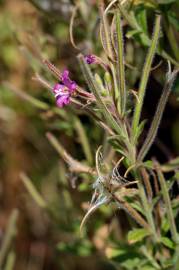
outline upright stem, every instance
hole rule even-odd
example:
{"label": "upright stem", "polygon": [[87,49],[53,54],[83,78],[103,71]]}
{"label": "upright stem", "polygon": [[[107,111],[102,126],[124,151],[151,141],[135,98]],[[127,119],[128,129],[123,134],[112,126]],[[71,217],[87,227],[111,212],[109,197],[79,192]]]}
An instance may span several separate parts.
{"label": "upright stem", "polygon": [[116,22],[117,40],[117,72],[119,87],[121,99],[121,109],[122,115],[124,115],[126,110],[126,93],[125,76],[125,72],[124,57],[124,53],[123,34],[121,20],[120,13],[118,10],[116,13]]}
{"label": "upright stem", "polygon": [[157,173],[161,188],[162,192],[163,198],[164,199],[167,212],[168,219],[170,226],[170,228],[172,236],[173,241],[177,244],[179,244],[179,239],[175,223],[175,220],[173,214],[171,203],[167,187],[166,182],[162,173],[158,165],[157,167]]}
{"label": "upright stem", "polygon": [[160,31],[160,25],[161,17],[157,15],[156,20],[154,30],[153,38],[151,43],[143,70],[143,71],[140,83],[139,90],[138,94],[139,102],[136,103],[135,108],[132,125],[132,130],[133,136],[136,132],[136,130],[138,126],[140,119],[141,112],[147,84],[151,69],[151,67],[156,50],[158,40]]}
{"label": "upright stem", "polygon": [[[173,259],[174,270],[178,270],[179,262],[179,236],[177,230],[173,213],[172,209],[171,202],[168,191],[167,187],[166,182],[159,166],[157,166],[157,173],[161,188],[163,197],[167,211],[168,221],[170,225],[170,229],[173,241],[174,241],[176,245],[174,254]],[[157,163],[156,165],[158,165]]]}
{"label": "upright stem", "polygon": [[148,202],[145,192],[144,188],[141,182],[142,181],[138,181],[138,187],[140,195],[141,200],[144,208],[146,219],[147,217],[148,224],[149,224],[154,238],[156,242],[158,242],[158,238],[157,233],[156,231],[154,222],[152,213],[150,204]]}

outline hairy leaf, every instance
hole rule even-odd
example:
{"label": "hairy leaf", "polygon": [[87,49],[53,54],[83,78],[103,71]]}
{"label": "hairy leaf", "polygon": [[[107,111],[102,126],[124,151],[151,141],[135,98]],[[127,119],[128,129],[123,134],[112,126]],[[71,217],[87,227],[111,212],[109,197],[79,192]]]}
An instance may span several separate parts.
{"label": "hairy leaf", "polygon": [[146,139],[139,153],[138,157],[138,161],[142,161],[146,155],[150,148],[153,143],[157,133],[159,125],[161,121],[162,116],[167,102],[169,95],[171,91],[172,86],[176,77],[178,73],[178,69],[177,71],[175,71],[169,75],[168,76],[165,86],[157,107],[156,112],[155,114],[150,128]]}

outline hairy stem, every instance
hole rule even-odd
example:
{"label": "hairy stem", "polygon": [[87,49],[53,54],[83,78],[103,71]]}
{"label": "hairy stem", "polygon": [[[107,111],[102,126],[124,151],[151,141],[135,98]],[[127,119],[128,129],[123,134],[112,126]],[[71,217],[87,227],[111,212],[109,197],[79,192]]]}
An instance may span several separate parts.
{"label": "hairy stem", "polygon": [[139,124],[141,113],[142,108],[145,95],[146,88],[150,73],[151,69],[151,67],[156,50],[157,44],[159,37],[160,29],[160,25],[161,17],[157,15],[156,18],[154,29],[154,32],[150,48],[149,49],[145,64],[143,70],[141,79],[139,87],[138,98],[139,98],[139,102],[136,103],[135,108],[132,125],[132,131],[133,135],[135,135],[137,128]]}
{"label": "hairy stem", "polygon": [[157,162],[156,167],[157,173],[161,188],[162,192],[163,198],[164,199],[167,212],[168,219],[170,226],[170,228],[171,232],[173,241],[177,244],[179,244],[179,238],[176,227],[175,220],[173,214],[171,203],[171,201],[169,195],[168,190],[165,179],[164,178],[163,174]]}

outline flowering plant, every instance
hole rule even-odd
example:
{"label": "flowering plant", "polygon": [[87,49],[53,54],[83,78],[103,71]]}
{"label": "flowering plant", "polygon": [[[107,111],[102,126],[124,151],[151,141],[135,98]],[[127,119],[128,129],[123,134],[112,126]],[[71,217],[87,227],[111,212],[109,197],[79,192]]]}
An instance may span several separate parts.
{"label": "flowering plant", "polygon": [[[81,222],[81,233],[84,227],[88,227],[87,221],[92,218],[91,214],[103,205],[109,207],[113,205],[118,209],[124,209],[131,225],[127,238],[128,244],[132,246],[131,250],[135,250],[134,259],[127,260],[123,254],[129,258],[129,246],[112,248],[112,261],[118,261],[122,269],[165,269],[178,269],[179,261],[179,238],[177,225],[178,211],[178,198],[171,198],[170,193],[173,184],[178,181],[178,158],[170,161],[165,164],[160,164],[156,158],[151,158],[149,151],[155,141],[167,101],[178,73],[178,62],[166,53],[164,49],[159,46],[162,16],[156,12],[153,35],[149,35],[139,24],[131,10],[126,8],[126,1],[119,1],[113,0],[106,8],[100,0],[100,18],[100,35],[103,51],[102,57],[89,53],[85,54],[79,53],[78,58],[86,84],[82,86],[71,79],[74,75],[66,69],[62,72],[46,59],[42,61],[55,76],[57,80],[53,87],[37,73],[36,79],[45,86],[50,89],[59,110],[71,108],[83,111],[95,120],[97,124],[105,132],[105,140],[96,152],[94,165],[87,145],[84,143],[88,163],[84,163],[74,159],[51,133],[46,134],[49,140],[69,166],[69,168],[73,173],[90,175],[94,181],[92,186],[94,190],[87,212]],[[142,112],[144,108],[144,101],[155,55],[166,60],[168,64],[168,70],[165,80],[164,86],[148,131],[146,127],[146,121],[142,120]],[[126,22],[131,26],[133,33],[128,33],[128,37],[137,36],[138,40],[149,49],[141,74],[137,92],[129,88],[126,72],[130,69],[133,73],[135,68],[129,64],[125,57],[124,27]],[[36,106],[44,109],[48,108],[42,103],[36,101]],[[35,194],[41,206],[46,207],[46,203]],[[166,172],[173,172],[172,178],[168,181]],[[20,175],[28,187],[28,181],[24,175]],[[149,4],[155,1],[145,1]],[[75,39],[71,36],[73,43]]]}
{"label": "flowering plant", "polygon": [[[69,78],[69,71],[66,70],[62,73],[48,61],[46,59],[45,63],[52,72],[57,75],[60,82],[56,84],[52,89],[56,99],[57,106],[61,107],[74,104],[85,111],[96,120],[99,125],[104,129],[107,135],[107,141],[110,147],[106,153],[101,145],[96,152],[96,168],[89,168],[70,158],[64,152],[65,150],[61,147],[56,139],[52,134],[48,134],[49,141],[58,149],[62,156],[74,170],[89,173],[96,176],[96,180],[93,184],[94,191],[88,211],[81,223],[81,230],[92,213],[102,205],[107,204],[114,203],[118,209],[122,209],[137,223],[128,234],[128,239],[129,243],[136,244],[136,249],[144,255],[142,265],[147,269],[177,269],[179,262],[179,237],[176,224],[173,206],[174,203],[169,196],[169,191],[170,187],[164,177],[164,173],[170,164],[160,165],[155,158],[146,162],[146,157],[156,137],[157,133],[166,104],[174,82],[178,73],[178,69],[172,70],[170,62],[168,60],[168,70],[165,84],[149,129],[146,137],[141,145],[140,139],[145,125],[145,121],[141,121],[141,114],[148,82],[155,54],[163,55],[165,51],[160,51],[158,47],[161,25],[161,15],[156,15],[153,33],[152,37],[147,36],[150,45],[148,51],[141,76],[138,91],[129,90],[125,77],[125,66],[128,66],[124,58],[124,53],[123,30],[121,16],[122,13],[130,21],[125,12],[123,5],[119,3],[115,6],[117,1],[112,1],[110,5],[105,9],[101,3],[100,8],[100,32],[102,45],[104,49],[105,58],[103,59],[92,54],[85,55],[79,54],[78,57],[82,71],[87,83],[89,91],[80,86]],[[94,76],[89,66],[98,64],[103,74],[102,78],[97,72]],[[108,15],[111,10],[113,15],[112,26],[109,25]],[[178,180],[177,165],[175,169],[174,181]],[[168,257],[167,260],[160,254],[167,251]],[[133,269],[130,264],[125,264],[125,269]],[[108,157],[112,148],[113,154],[111,159]],[[167,223],[167,229],[164,229],[164,223]],[[135,261],[132,267],[137,267]],[[161,201],[163,205],[161,208]]]}

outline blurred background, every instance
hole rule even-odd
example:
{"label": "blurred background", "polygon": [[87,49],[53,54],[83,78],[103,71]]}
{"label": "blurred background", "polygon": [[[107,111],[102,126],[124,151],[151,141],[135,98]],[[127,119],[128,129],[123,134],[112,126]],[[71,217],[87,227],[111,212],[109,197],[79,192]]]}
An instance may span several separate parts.
{"label": "blurred background", "polygon": [[[55,109],[54,99],[50,92],[33,79],[35,73],[41,73],[53,86],[55,79],[40,61],[42,57],[48,59],[62,70],[67,67],[76,81],[84,86],[84,81],[76,57],[79,52],[103,55],[102,49],[98,36],[98,28],[99,20],[96,0],[79,1],[61,0],[0,0],[0,169],[0,241],[1,245],[0,256],[0,269],[37,270],[62,269],[66,270],[89,269],[115,269],[115,263],[107,261],[116,247],[119,251],[120,244],[125,246],[125,237],[130,223],[124,213],[107,207],[102,208],[93,216],[85,227],[82,235],[80,235],[79,226],[90,201],[93,177],[82,174],[78,175],[71,171],[49,142],[45,134],[49,131],[56,135],[59,141],[73,157],[89,165],[94,166],[95,153],[104,138],[103,132],[90,117],[80,110],[70,107],[59,110]],[[177,82],[166,109],[157,140],[150,153],[163,162],[179,154],[179,106],[177,100],[179,87]],[[126,59],[132,66],[137,66],[139,70],[127,71],[127,79],[129,87],[136,88],[144,60],[146,49],[145,45],[135,38],[126,40]],[[152,119],[154,109],[161,92],[167,66],[164,60],[159,67],[152,72],[143,118]],[[75,41],[78,45],[79,51],[71,45],[69,34],[70,19],[74,11],[74,6],[78,3],[79,7],[73,27]],[[136,1],[136,11],[140,16],[140,11],[148,7],[150,27],[152,28],[153,6],[145,7],[144,1]],[[168,42],[163,42],[165,47],[178,62],[178,54],[173,52]],[[177,17],[173,16],[175,24],[174,31],[178,42],[178,29]],[[157,55],[154,66],[162,60]],[[168,39],[165,33],[162,40]],[[170,10],[177,9],[170,6]]]}

